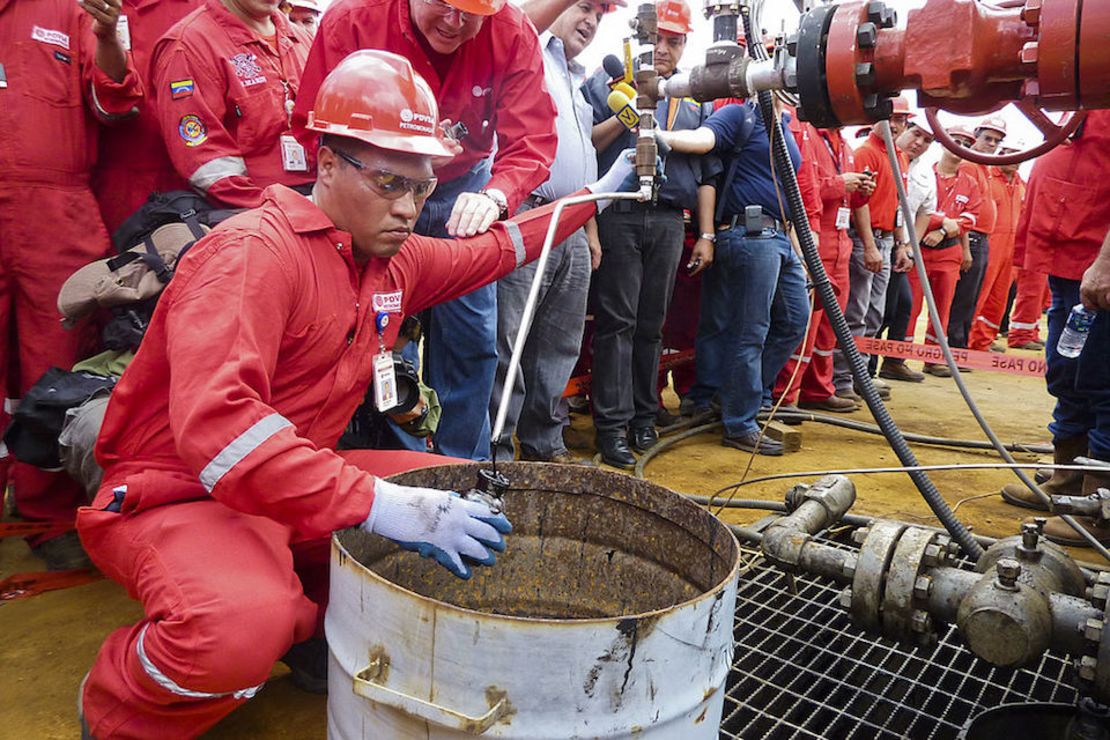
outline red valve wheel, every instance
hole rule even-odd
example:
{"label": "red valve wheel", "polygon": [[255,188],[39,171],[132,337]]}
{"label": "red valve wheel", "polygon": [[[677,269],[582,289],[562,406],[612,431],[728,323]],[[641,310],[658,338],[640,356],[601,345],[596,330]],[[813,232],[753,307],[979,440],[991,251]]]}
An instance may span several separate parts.
{"label": "red valve wheel", "polygon": [[925,108],[925,115],[936,139],[948,150],[964,159],[978,164],[996,166],[1017,164],[1044,154],[1054,148],[1075,132],[1086,117],[1087,111],[1068,112],[1059,123],[1053,121],[1039,108],[1028,100],[1013,103],[1045,136],[1045,141],[1029,149],[1004,155],[980,152],[961,146],[952,139],[941,124],[937,115],[938,108],[933,107]]}

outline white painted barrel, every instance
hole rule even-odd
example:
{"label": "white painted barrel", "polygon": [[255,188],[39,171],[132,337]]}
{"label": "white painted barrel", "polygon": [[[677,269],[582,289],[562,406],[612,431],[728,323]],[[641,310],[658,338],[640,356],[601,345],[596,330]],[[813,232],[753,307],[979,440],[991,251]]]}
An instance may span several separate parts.
{"label": "white painted barrel", "polygon": [[[471,581],[459,581],[435,563],[399,549],[387,540],[350,529],[333,538],[330,601],[326,619],[329,654],[328,738],[441,739],[474,736],[561,740],[573,738],[717,738],[733,647],[733,617],[739,568],[739,545],[726,527],[704,510],[676,494],[649,482],[590,468],[514,462],[500,467],[514,485],[506,497],[506,513],[515,525],[506,550],[493,568],[477,568]],[[398,482],[450,489],[471,488],[480,466],[469,464],[426,469],[393,477]]]}

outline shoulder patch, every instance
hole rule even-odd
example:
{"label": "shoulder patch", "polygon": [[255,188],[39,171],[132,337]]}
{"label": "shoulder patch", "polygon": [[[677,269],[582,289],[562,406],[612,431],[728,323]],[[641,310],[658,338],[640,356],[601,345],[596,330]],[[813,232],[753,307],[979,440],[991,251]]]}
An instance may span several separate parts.
{"label": "shoulder patch", "polygon": [[176,100],[188,98],[193,95],[195,85],[192,79],[171,81],[169,85],[172,99]]}
{"label": "shoulder patch", "polygon": [[201,119],[195,114],[188,114],[181,118],[179,124],[179,134],[186,146],[193,147],[198,146],[207,140],[207,130],[205,125]]}

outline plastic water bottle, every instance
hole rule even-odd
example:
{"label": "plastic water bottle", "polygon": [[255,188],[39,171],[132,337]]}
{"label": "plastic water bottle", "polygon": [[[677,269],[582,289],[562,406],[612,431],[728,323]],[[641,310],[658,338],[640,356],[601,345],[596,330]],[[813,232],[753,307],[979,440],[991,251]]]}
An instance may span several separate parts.
{"label": "plastic water bottle", "polygon": [[1077,304],[1072,308],[1063,331],[1058,341],[1057,351],[1062,357],[1073,358],[1078,357],[1082,351],[1096,315],[1095,311],[1087,309],[1081,304]]}

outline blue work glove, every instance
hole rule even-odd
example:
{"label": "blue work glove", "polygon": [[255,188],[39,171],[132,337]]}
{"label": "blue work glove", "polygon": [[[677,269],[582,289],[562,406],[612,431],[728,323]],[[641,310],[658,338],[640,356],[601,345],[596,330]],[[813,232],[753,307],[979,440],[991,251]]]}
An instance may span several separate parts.
{"label": "blue work glove", "polygon": [[455,492],[399,485],[376,478],[374,500],[369,516],[359,527],[392,540],[404,549],[417,552],[424,557],[431,557],[461,579],[469,579],[471,575],[470,563],[489,566],[495,563],[495,553],[505,550],[504,534],[512,532],[511,524],[503,514],[494,514],[484,502],[462,498]]}

